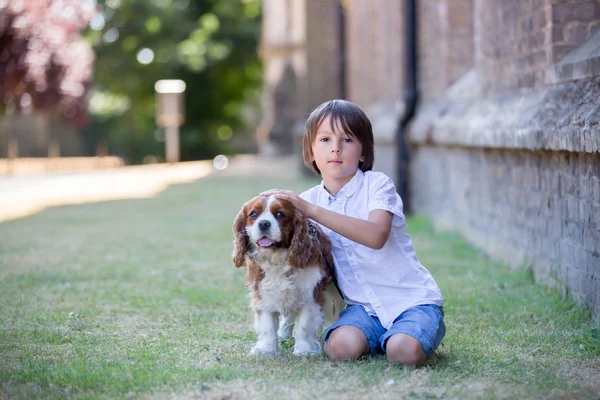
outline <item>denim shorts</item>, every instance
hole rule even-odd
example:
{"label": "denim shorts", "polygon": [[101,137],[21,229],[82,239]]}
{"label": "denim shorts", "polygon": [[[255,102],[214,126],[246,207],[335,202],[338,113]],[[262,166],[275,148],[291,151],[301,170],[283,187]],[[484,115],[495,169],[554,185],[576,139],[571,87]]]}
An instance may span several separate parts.
{"label": "denim shorts", "polygon": [[342,311],[338,320],[324,332],[324,340],[326,341],[333,330],[341,326],[351,325],[358,328],[366,335],[369,345],[371,354],[380,353],[385,353],[385,345],[388,338],[395,334],[401,333],[406,334],[418,340],[428,358],[440,344],[445,334],[445,328],[443,308],[432,304],[426,304],[413,307],[401,313],[394,321],[391,327],[386,330],[382,325],[377,317],[369,315],[361,305],[351,305]]}

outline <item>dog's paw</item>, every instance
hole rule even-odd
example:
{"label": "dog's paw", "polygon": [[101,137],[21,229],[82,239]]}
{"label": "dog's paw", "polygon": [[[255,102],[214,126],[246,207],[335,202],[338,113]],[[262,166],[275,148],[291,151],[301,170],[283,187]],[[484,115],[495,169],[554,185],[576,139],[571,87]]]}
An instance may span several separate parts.
{"label": "dog's paw", "polygon": [[322,347],[318,341],[314,340],[315,341],[297,341],[294,346],[293,354],[297,356],[318,356],[322,354]]}
{"label": "dog's paw", "polygon": [[262,343],[256,343],[251,350],[249,354],[253,356],[262,355],[271,356],[275,356],[279,355],[279,348],[277,343],[274,347],[274,345],[269,345]]}

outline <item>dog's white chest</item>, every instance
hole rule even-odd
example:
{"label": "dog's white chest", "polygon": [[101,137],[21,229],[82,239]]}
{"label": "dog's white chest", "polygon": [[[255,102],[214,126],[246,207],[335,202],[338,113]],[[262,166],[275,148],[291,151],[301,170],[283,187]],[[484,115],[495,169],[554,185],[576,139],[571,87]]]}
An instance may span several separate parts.
{"label": "dog's white chest", "polygon": [[313,301],[313,293],[315,286],[319,283],[322,278],[322,273],[318,267],[308,267],[298,270],[294,270],[287,264],[283,266],[267,265],[262,265],[265,275],[259,286],[259,293],[261,297],[259,304],[259,308],[265,311],[278,312],[285,315],[298,311],[306,302]]}

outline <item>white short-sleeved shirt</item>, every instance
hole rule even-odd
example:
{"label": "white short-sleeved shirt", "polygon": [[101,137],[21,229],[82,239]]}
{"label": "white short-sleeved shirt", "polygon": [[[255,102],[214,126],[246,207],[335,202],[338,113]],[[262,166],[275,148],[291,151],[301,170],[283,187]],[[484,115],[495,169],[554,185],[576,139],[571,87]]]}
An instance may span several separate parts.
{"label": "white short-sleeved shirt", "polygon": [[324,226],[320,225],[332,242],[335,267],[338,283],[347,304],[363,306],[370,315],[376,315],[385,328],[389,328],[397,317],[404,311],[417,305],[432,304],[443,306],[443,297],[437,284],[427,269],[421,265],[406,229],[401,199],[390,177],[381,172],[369,171],[364,173],[359,169],[351,180],[333,198],[326,189],[323,182],[300,195],[303,199],[331,211],[352,217],[368,220],[369,212],[376,209],[386,210],[393,214],[391,230],[388,239],[383,248],[376,250],[349,240]]}

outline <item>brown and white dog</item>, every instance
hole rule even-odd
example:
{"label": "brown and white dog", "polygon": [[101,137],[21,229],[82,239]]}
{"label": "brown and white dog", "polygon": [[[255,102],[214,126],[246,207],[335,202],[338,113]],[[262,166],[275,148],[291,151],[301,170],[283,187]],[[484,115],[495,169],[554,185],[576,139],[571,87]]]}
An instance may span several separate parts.
{"label": "brown and white dog", "polygon": [[286,339],[292,331],[295,341],[293,351],[294,355],[319,355],[323,349],[318,338],[322,330],[325,319],[330,322],[335,321],[344,303],[334,284],[334,267],[329,239],[317,226],[302,215],[290,202],[273,197],[257,196],[244,204],[234,220],[233,231],[236,237],[234,244],[233,259],[235,267],[246,266],[247,285],[251,292],[251,306],[255,313],[255,330],[259,338],[249,354],[279,354],[279,339]]}

